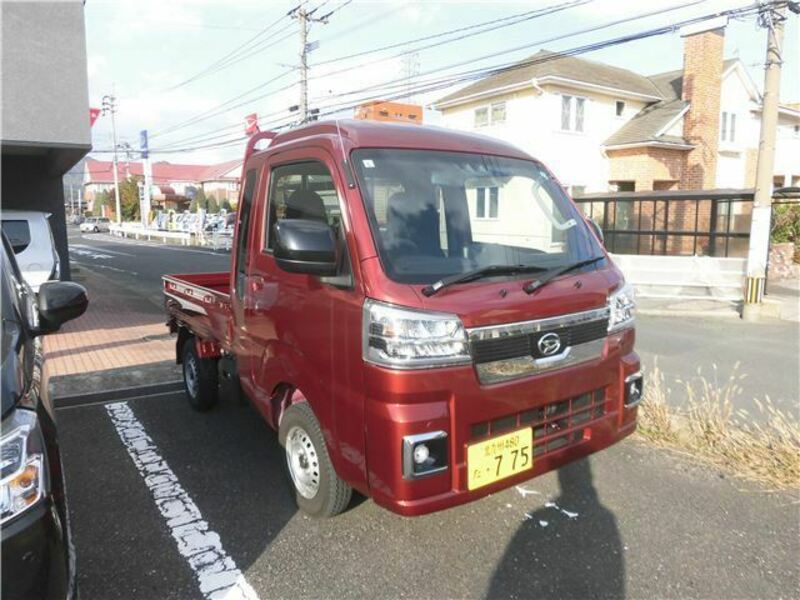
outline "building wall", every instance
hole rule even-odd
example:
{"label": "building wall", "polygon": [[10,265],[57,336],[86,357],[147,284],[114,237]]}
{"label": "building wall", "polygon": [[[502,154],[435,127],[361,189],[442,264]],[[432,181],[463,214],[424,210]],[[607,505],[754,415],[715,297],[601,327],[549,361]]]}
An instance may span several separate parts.
{"label": "building wall", "polygon": [[0,5],[2,13],[2,61],[0,65],[2,80],[2,126],[2,202],[4,208],[45,211],[52,214],[50,222],[61,263],[61,277],[69,280],[70,274],[62,176],[80,160],[91,147],[89,118],[87,70],[83,0],[66,0],[45,2],[3,1]]}
{"label": "building wall", "polygon": [[[544,85],[542,94],[532,88],[443,109],[442,121],[444,126],[483,134],[499,138],[514,144],[545,163],[565,187],[582,186],[585,192],[599,192],[608,190],[609,164],[602,151],[602,144],[608,137],[643,108],[646,103],[636,100],[618,98],[626,102],[622,117],[616,117],[615,111],[617,98],[574,90],[565,86]],[[584,113],[584,132],[561,131],[561,101],[564,94],[586,98]],[[506,104],[506,120],[504,124],[475,127],[474,110],[503,100]]]}
{"label": "building wall", "polygon": [[[71,146],[87,150],[91,145],[88,111],[88,89],[83,1],[79,0],[40,2],[2,1],[2,136],[4,145],[17,144],[24,146]],[[66,172],[77,160],[61,171]]]}
{"label": "building wall", "polygon": [[718,155],[719,122],[724,40],[724,29],[719,29],[686,36],[684,43],[684,54],[683,99],[690,103],[690,108],[684,117],[684,138],[695,147],[688,152],[686,167],[681,183],[682,189],[710,189],[715,187]]}
{"label": "building wall", "polygon": [[783,186],[800,186],[800,118],[783,115],[779,115],[779,119],[776,143],[775,165],[774,172],[776,178],[783,178]]}
{"label": "building wall", "polygon": [[685,157],[686,152],[681,150],[649,147],[607,150],[609,161],[609,179],[613,181],[636,181],[635,191],[648,191],[656,189],[670,189],[680,182],[684,171]]}

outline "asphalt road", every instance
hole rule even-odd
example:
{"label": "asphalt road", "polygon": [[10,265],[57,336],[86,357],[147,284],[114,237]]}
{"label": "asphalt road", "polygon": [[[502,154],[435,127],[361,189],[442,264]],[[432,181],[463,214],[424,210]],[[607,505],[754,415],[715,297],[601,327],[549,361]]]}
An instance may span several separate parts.
{"label": "asphalt road", "polygon": [[[83,600],[125,598],[211,598],[223,583],[235,581],[245,598],[688,598],[783,598],[800,596],[800,530],[796,494],[772,493],[630,439],[588,459],[479,501],[436,514],[410,519],[396,516],[359,497],[345,514],[331,520],[313,520],[297,512],[280,467],[284,458],[275,435],[250,406],[224,401],[208,414],[192,412],[181,392],[159,394],[60,407],[58,419],[78,561],[80,593]],[[152,300],[154,315],[160,314],[160,274],[165,273],[227,269],[228,257],[198,250],[124,244],[99,237],[73,239],[73,256],[84,270],[96,269],[116,284]]]}
{"label": "asphalt road", "polygon": [[[775,321],[757,324],[722,318],[659,317],[639,315],[637,319],[637,348],[648,371],[657,365],[671,390],[670,401],[681,405],[686,397],[681,381],[696,380],[699,371],[701,376],[715,383],[716,387],[724,386],[732,376],[742,391],[734,396],[735,408],[748,410],[756,419],[760,416],[752,398],[762,400],[768,396],[777,407],[790,412],[800,419],[800,378],[798,374],[798,349],[800,345],[800,328],[794,323]],[[152,301],[160,310],[162,306],[161,276],[166,273],[180,273],[229,270],[230,254],[207,250],[121,239],[102,234],[79,234],[74,227],[70,233],[70,252],[72,261],[80,267],[93,269],[134,293]]]}

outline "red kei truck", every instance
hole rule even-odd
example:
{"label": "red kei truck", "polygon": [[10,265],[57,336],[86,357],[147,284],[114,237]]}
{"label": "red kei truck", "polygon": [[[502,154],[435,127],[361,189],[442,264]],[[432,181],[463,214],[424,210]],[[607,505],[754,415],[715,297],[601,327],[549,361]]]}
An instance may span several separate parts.
{"label": "red kei truck", "polygon": [[[300,509],[313,516],[332,516],[346,509],[353,489],[402,515],[419,515],[465,503],[522,482],[614,444],[634,431],[643,388],[639,357],[634,351],[634,302],[632,290],[604,250],[598,228],[586,220],[545,166],[511,145],[487,137],[427,126],[343,120],[312,124],[280,134],[265,131],[250,138],[244,160],[230,272],[163,276],[170,330],[177,334],[177,361],[182,363],[187,397],[196,410],[211,409],[221,393],[243,393],[277,432],[286,455],[286,469]],[[255,150],[261,140],[271,141],[265,149]]]}

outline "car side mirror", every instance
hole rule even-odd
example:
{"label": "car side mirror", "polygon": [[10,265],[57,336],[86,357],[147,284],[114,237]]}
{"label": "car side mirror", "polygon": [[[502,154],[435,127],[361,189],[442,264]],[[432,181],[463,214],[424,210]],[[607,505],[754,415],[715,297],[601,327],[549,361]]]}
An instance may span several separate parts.
{"label": "car side mirror", "polygon": [[70,282],[51,281],[43,283],[39,289],[37,301],[39,316],[39,329],[37,333],[42,334],[51,333],[57,331],[63,323],[76,318],[84,313],[88,305],[87,293],[84,287],[76,283]]}
{"label": "car side mirror", "polygon": [[587,223],[593,231],[602,245],[604,246],[604,235],[602,229],[594,219],[586,217],[586,221]]}
{"label": "car side mirror", "polygon": [[304,219],[281,219],[276,222],[273,232],[275,242],[274,249],[274,255],[277,265],[286,272],[308,274],[320,276],[334,276],[337,272],[337,245],[333,229],[325,221]]}

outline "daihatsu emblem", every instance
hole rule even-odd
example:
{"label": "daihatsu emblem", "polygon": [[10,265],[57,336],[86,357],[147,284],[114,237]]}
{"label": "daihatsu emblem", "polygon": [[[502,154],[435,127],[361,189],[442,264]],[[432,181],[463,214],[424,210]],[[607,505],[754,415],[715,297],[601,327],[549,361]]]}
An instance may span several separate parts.
{"label": "daihatsu emblem", "polygon": [[537,345],[540,352],[545,356],[550,356],[556,354],[561,348],[561,341],[559,335],[555,333],[549,333],[542,336],[538,341]]}

